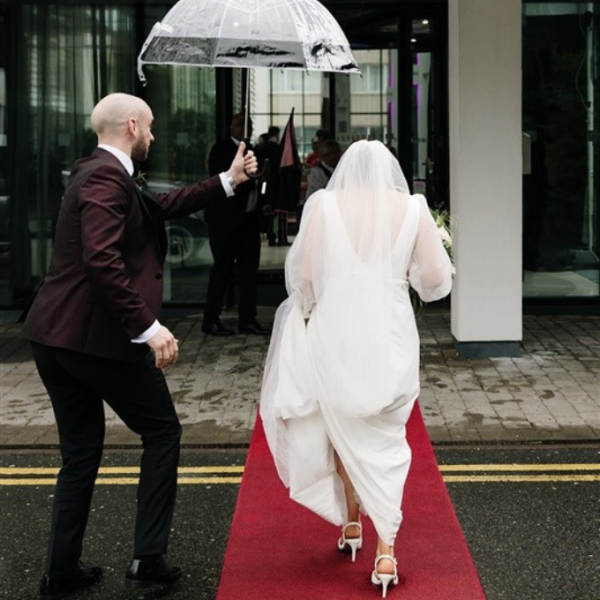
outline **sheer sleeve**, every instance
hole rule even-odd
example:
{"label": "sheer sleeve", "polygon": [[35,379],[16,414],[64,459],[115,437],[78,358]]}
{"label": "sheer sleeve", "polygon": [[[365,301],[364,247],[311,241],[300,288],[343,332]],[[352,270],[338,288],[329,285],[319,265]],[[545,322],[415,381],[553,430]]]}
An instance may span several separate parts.
{"label": "sheer sleeve", "polygon": [[420,204],[420,218],[418,231],[409,271],[409,280],[411,285],[417,292],[423,302],[430,302],[438,300],[448,295],[452,286],[452,278],[453,266],[444,247],[435,222],[429,210],[425,197],[421,195],[415,195]]}
{"label": "sheer sleeve", "polygon": [[300,307],[305,318],[309,317],[315,302],[315,288],[314,284],[315,272],[320,268],[314,257],[323,256],[319,248],[322,244],[323,217],[322,212],[322,197],[325,192],[320,190],[307,200],[303,210],[300,228],[297,236],[287,256],[285,266],[285,277],[288,296],[293,298]]}

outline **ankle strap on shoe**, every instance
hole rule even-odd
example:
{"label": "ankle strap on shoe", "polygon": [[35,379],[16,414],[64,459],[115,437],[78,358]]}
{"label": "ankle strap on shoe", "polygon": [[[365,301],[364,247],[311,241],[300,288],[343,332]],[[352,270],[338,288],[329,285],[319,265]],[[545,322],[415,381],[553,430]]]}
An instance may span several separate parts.
{"label": "ankle strap on shoe", "polygon": [[357,526],[361,532],[362,534],[362,524],[359,522],[349,522],[343,525],[343,534],[345,534],[347,528],[353,526]]}
{"label": "ankle strap on shoe", "polygon": [[397,561],[395,557],[387,554],[383,554],[376,556],[374,565],[376,570],[378,562],[383,559],[387,559],[391,561],[392,561],[395,566],[397,565]]}

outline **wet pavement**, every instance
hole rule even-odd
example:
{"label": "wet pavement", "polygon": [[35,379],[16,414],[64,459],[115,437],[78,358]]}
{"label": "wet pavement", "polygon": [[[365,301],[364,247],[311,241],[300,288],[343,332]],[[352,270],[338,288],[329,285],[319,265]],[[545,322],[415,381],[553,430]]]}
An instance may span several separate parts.
{"label": "wet pavement", "polygon": [[[600,440],[600,316],[525,316],[521,357],[515,358],[461,358],[453,347],[449,311],[428,309],[417,319],[421,341],[421,409],[433,443],[498,443]],[[201,333],[201,313],[196,309],[166,311],[163,321],[179,338],[181,350],[178,363],[167,371],[167,378],[183,427],[183,443],[187,445],[244,445],[249,442],[257,411],[263,365],[268,347],[268,338],[246,335],[218,339]],[[20,338],[20,325],[15,323],[13,314],[5,313],[0,326],[1,387],[0,392],[0,447],[49,447],[57,445],[57,438],[52,411],[45,391],[37,375],[28,344]],[[112,446],[138,446],[137,438],[126,429],[109,409],[107,415],[107,445]],[[264,325],[272,321],[274,308],[260,308],[259,319]],[[225,325],[235,328],[237,323],[233,313],[225,313],[222,320]]]}

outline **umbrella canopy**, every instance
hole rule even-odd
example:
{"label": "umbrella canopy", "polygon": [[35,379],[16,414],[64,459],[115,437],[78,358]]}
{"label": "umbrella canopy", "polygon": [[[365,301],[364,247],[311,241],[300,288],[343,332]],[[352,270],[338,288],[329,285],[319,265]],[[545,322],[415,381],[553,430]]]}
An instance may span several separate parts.
{"label": "umbrella canopy", "polygon": [[360,72],[350,50],[348,42],[338,23],[326,8],[316,0],[179,0],[159,23],[155,24],[147,38],[138,57],[138,75],[145,82],[143,66],[147,64],[167,64],[224,67],[259,67],[353,73]]}

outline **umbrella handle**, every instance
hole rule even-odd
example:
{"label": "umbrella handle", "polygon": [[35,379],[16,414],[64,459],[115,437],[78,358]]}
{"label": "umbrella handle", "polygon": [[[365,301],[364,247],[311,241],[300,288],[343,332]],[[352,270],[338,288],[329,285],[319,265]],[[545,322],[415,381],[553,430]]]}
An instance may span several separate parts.
{"label": "umbrella handle", "polygon": [[263,163],[263,169],[254,173],[249,173],[244,170],[245,175],[251,179],[256,180],[268,175],[270,171],[270,162],[268,158],[266,158]]}

